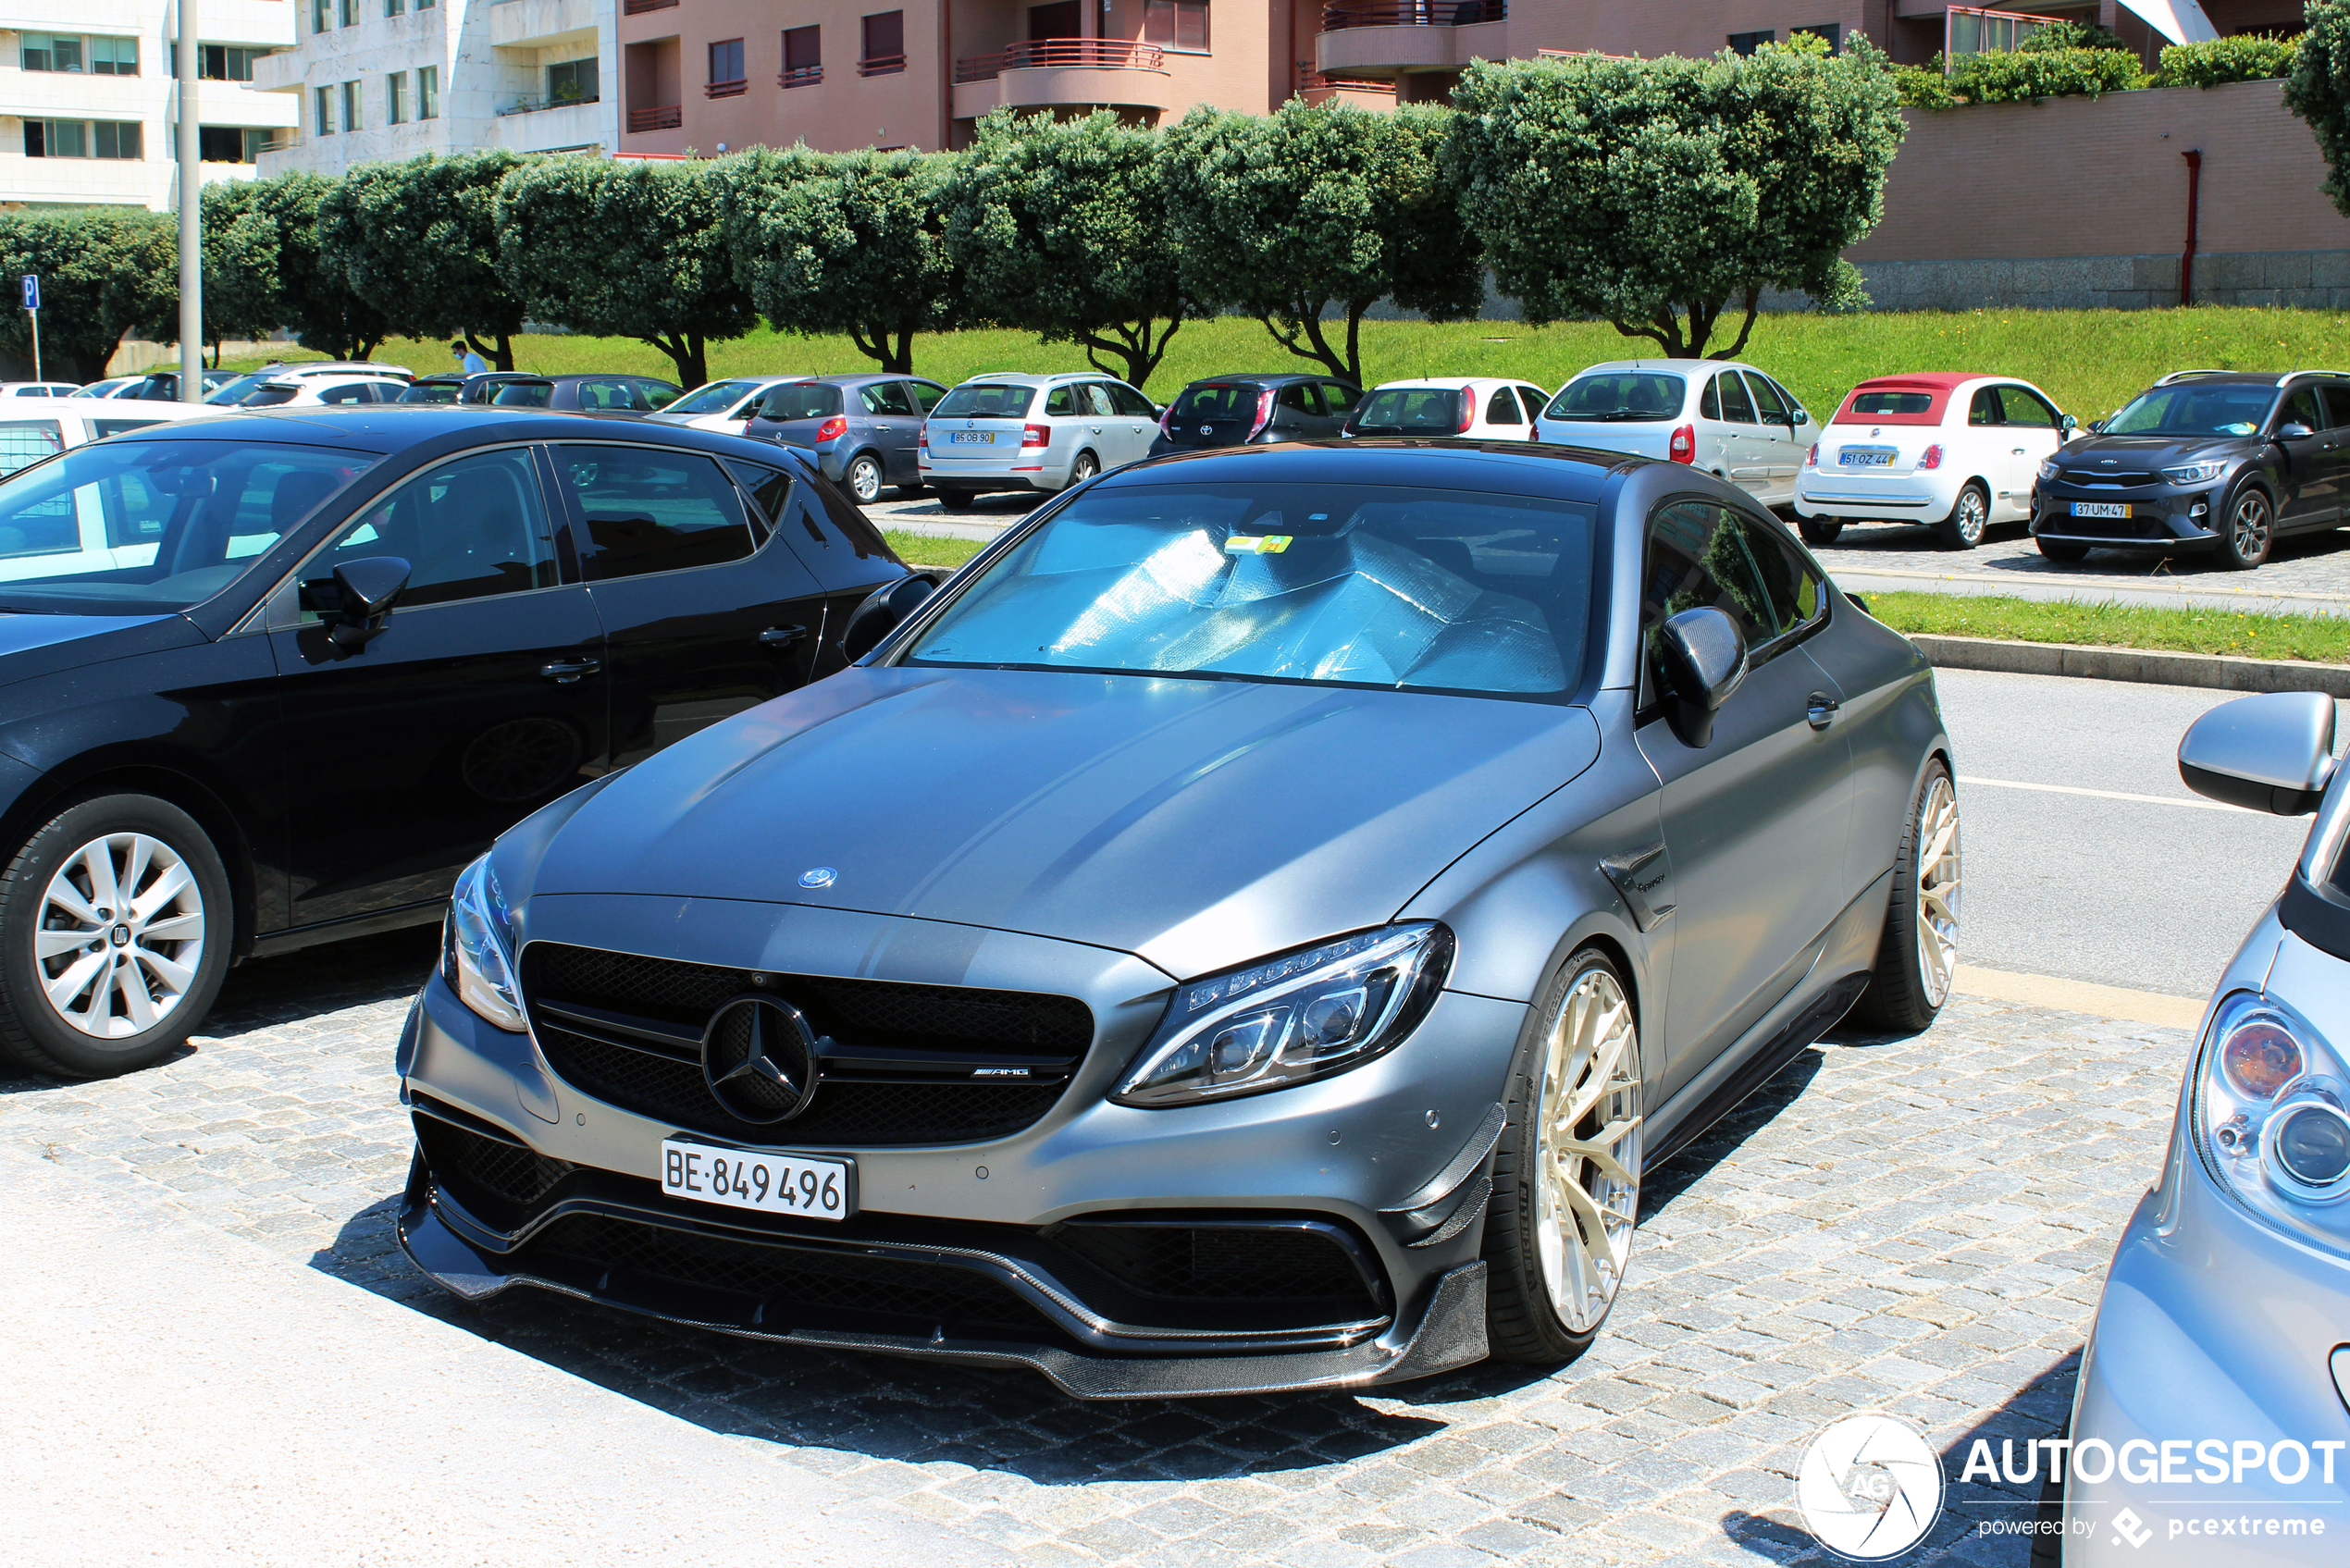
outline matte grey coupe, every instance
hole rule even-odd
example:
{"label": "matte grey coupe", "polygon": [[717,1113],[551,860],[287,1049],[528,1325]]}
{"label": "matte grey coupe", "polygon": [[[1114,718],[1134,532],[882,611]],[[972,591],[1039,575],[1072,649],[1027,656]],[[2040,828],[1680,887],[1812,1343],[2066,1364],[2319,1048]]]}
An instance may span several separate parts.
{"label": "matte grey coupe", "polygon": [[1110,474],[1040,508],[937,590],[914,579],[881,590],[846,625],[844,673],[715,725],[526,818],[465,872],[397,1061],[420,1145],[399,1229],[418,1265],[462,1296],[533,1286],[758,1339],[1033,1366],[1073,1395],[1119,1398],[1394,1383],[1491,1356],[1556,1365],[1591,1342],[1625,1281],[1644,1177],[1858,1004],[1881,1027],[1922,1029],[1948,994],[1958,935],[1960,834],[1950,753],[1927,662],[1847,596],[1750,495],[1679,464],[1532,444],[1360,440],[1172,456]]}

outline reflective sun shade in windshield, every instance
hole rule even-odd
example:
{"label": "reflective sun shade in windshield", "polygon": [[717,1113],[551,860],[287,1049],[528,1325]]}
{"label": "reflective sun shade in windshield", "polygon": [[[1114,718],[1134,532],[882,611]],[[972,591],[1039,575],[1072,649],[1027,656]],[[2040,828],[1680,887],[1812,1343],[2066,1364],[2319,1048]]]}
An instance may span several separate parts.
{"label": "reflective sun shade in windshield", "polygon": [[2257,432],[2276,395],[2274,387],[2243,383],[2213,385],[2189,383],[2150,389],[2124,407],[2107,426],[2107,433],[2123,435],[2206,435],[2249,436]]}
{"label": "reflective sun shade in windshield", "polygon": [[1206,486],[1115,487],[1088,493],[1011,550],[951,603],[909,654],[909,662],[1182,674],[1553,698],[1571,692],[1579,677],[1589,621],[1594,510],[1576,502],[1446,490],[1280,484],[1249,488]]}
{"label": "reflective sun shade in windshield", "polygon": [[1686,381],[1678,375],[1647,372],[1610,372],[1580,377],[1561,390],[1543,412],[1543,417],[1557,420],[1625,422],[1669,420],[1679,414],[1686,398]]}

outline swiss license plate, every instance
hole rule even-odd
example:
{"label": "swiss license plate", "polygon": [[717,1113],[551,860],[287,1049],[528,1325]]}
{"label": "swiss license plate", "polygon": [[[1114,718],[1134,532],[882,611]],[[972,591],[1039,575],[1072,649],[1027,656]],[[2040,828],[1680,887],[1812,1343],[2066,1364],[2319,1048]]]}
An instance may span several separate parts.
{"label": "swiss license plate", "polygon": [[1848,449],[1843,450],[1839,455],[1839,465],[1853,467],[1874,467],[1890,466],[1896,452],[1886,449]]}
{"label": "swiss license plate", "polygon": [[803,1218],[839,1221],[856,1211],[854,1165],[846,1160],[794,1154],[759,1153],[668,1138],[662,1144],[662,1182],[664,1192],[674,1197]]}
{"label": "swiss license plate", "polygon": [[995,431],[953,431],[948,433],[948,445],[992,445],[995,441]]}
{"label": "swiss license plate", "polygon": [[2128,519],[2131,515],[2130,504],[2121,502],[2085,502],[2076,501],[2070,504],[2070,514],[2074,517],[2106,519]]}

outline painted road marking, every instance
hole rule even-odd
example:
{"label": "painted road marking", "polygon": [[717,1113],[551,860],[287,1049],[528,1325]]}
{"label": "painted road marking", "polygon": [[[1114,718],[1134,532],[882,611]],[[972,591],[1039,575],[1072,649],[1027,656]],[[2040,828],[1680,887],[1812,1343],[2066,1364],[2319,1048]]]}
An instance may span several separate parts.
{"label": "painted road marking", "polygon": [[1963,785],[2023,790],[2118,800],[2138,803],[2264,816],[2269,814],[2214,801],[2192,798],[2160,796],[2082,787],[1993,779],[1976,776],[1960,776],[1956,782]]}

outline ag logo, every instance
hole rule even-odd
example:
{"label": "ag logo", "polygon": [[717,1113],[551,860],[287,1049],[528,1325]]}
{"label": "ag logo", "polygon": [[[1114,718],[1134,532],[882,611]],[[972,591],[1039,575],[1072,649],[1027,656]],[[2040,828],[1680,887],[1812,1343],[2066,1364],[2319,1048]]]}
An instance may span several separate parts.
{"label": "ag logo", "polygon": [[1876,1562],[1898,1556],[1923,1539],[1939,1516],[1943,1499],[1943,1479],[1938,1460],[1922,1434],[1906,1421],[1873,1412],[1838,1420],[1817,1434],[1804,1453],[1797,1476],[1796,1505],[1808,1526],[1826,1549],[1851,1561]]}

